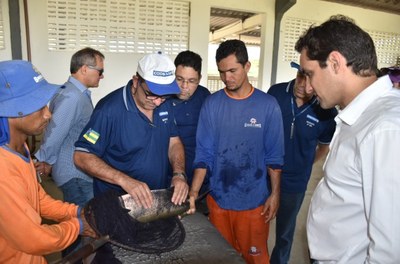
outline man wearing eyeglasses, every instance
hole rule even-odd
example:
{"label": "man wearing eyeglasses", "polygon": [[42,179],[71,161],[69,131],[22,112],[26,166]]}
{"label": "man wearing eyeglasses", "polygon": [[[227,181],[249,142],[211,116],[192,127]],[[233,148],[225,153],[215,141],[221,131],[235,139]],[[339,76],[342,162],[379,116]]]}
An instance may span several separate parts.
{"label": "man wearing eyeglasses", "polygon": [[174,110],[175,119],[177,124],[180,138],[184,146],[185,152],[185,167],[189,185],[191,184],[193,176],[193,163],[195,154],[196,142],[196,133],[199,115],[202,104],[210,93],[208,89],[200,85],[199,84],[201,78],[202,58],[197,54],[188,50],[178,54],[174,62],[176,69],[175,76],[181,92],[171,99]]}
{"label": "man wearing eyeglasses", "polygon": [[[70,68],[71,75],[68,80],[64,85],[66,89],[61,89],[50,103],[49,107],[53,116],[44,134],[40,148],[34,155],[39,162],[34,163],[39,177],[51,174],[56,184],[63,191],[64,201],[82,206],[93,197],[92,178],[82,171],[75,167],[73,160],[74,144],[78,138],[82,130],[89,120],[93,111],[93,107],[89,89],[98,87],[100,80],[104,78],[103,74],[104,64],[104,55],[100,52],[91,48],[85,48],[78,51],[71,57]],[[63,255],[67,254],[80,244],[79,238],[75,243],[64,251]]]}
{"label": "man wearing eyeglasses", "polygon": [[[111,189],[124,193],[129,193],[137,203],[145,208],[151,207],[153,200],[150,190],[167,188],[171,186],[175,186],[172,200],[173,204],[182,204],[187,197],[188,189],[185,173],[185,161],[183,145],[179,138],[171,104],[163,104],[170,95],[179,93],[179,88],[175,80],[175,67],[171,59],[162,54],[151,54],[145,56],[139,61],[136,75],[126,85],[104,97],[97,105],[90,120],[75,145],[76,149],[74,157],[75,163],[79,168],[94,177],[94,195],[96,196]],[[169,164],[173,171],[172,180],[168,175]]]}
{"label": "man wearing eyeglasses", "polygon": [[[150,208],[153,203],[153,197],[150,190],[157,189],[164,189],[174,185],[172,203],[180,205],[186,200],[189,188],[186,179],[184,149],[182,143],[179,138],[171,104],[164,103],[168,97],[180,91],[175,79],[175,67],[170,58],[162,54],[149,54],[139,60],[137,72],[127,84],[111,93],[99,101],[90,120],[75,145],[76,149],[74,155],[75,165],[93,177],[94,197],[113,189],[121,194],[129,193],[137,204],[145,208]],[[112,258],[112,248],[106,245],[96,252],[95,260],[104,263],[104,259]],[[173,178],[169,177],[169,165],[173,171]]]}

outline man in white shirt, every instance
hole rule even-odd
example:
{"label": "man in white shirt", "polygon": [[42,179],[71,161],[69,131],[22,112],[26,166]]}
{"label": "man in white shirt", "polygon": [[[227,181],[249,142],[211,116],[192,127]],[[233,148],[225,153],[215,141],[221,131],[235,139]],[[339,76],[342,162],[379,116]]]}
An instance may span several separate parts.
{"label": "man in white shirt", "polygon": [[307,89],[314,91],[324,109],[337,106],[342,110],[336,118],[336,131],[330,146],[330,151],[324,166],[324,176],[316,189],[311,202],[307,224],[307,233],[311,257],[317,263],[400,263],[400,222],[398,218],[400,214],[400,163],[398,159],[400,155],[400,91],[393,88],[389,77],[385,76],[378,78],[377,58],[374,44],[370,36],[354,23],[352,19],[340,15],[332,17],[320,26],[312,27],[296,42],[296,49],[300,54],[300,65],[307,77]]}

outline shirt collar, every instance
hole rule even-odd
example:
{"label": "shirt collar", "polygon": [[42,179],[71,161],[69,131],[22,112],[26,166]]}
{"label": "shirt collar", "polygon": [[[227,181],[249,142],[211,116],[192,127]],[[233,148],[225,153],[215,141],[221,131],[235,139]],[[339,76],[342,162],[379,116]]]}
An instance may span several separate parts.
{"label": "shirt collar", "polygon": [[387,91],[391,89],[393,85],[392,84],[389,77],[387,75],[377,79],[377,80],[365,89],[352,100],[349,105],[348,105],[339,113],[335,119],[339,119],[345,123],[349,125],[353,125],[369,105],[378,98],[384,95]]}
{"label": "shirt collar", "polygon": [[123,100],[125,107],[127,111],[138,111],[138,110],[134,101],[131,90],[132,88],[133,82],[131,79],[123,89]]}
{"label": "shirt collar", "polygon": [[79,89],[82,93],[89,92],[90,95],[90,92],[86,86],[85,86],[78,80],[72,76],[70,76],[68,80],[68,82],[72,83],[75,86]]}

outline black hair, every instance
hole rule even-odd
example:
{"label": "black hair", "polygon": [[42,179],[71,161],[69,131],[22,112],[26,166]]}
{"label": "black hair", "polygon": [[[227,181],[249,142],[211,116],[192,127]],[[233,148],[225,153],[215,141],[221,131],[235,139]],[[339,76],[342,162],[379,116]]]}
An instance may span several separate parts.
{"label": "black hair", "polygon": [[223,59],[233,54],[236,56],[238,62],[244,67],[245,65],[248,61],[248,56],[247,49],[243,41],[235,39],[231,39],[221,43],[216,52],[216,62],[218,63]]}
{"label": "black hair", "polygon": [[325,68],[327,66],[326,62],[329,55],[333,51],[338,51],[347,59],[347,66],[351,66],[354,73],[360,76],[370,76],[378,74],[377,61],[377,57],[373,41],[369,34],[356,25],[353,19],[342,15],[335,15],[319,26],[312,26],[296,41],[295,49],[300,53],[305,49],[308,58],[318,61],[321,68]]}
{"label": "black hair", "polygon": [[201,56],[196,53],[189,50],[185,50],[187,51],[183,51],[178,54],[174,61],[175,66],[177,67],[180,65],[188,67],[192,67],[199,75],[200,76],[201,75],[202,65],[202,60]]}

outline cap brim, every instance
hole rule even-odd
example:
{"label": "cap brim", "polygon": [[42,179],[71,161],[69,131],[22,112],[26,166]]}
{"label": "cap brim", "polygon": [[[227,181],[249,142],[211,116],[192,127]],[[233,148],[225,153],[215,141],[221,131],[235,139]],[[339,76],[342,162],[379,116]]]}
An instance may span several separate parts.
{"label": "cap brim", "polygon": [[145,80],[146,83],[149,89],[153,94],[160,95],[176,94],[180,93],[180,90],[178,85],[176,81],[174,80],[172,83],[168,84],[160,84],[152,82]]}
{"label": "cap brim", "polygon": [[25,94],[22,96],[11,99],[4,102],[0,102],[0,116],[5,117],[22,117],[30,114],[35,112],[39,110],[47,104],[53,97],[58,90],[58,89],[63,87],[63,85],[57,85],[48,83],[43,85],[29,93]]}
{"label": "cap brim", "polygon": [[299,72],[301,68],[300,69],[300,65],[294,62],[291,62],[290,64],[292,68],[294,68],[298,70]]}

